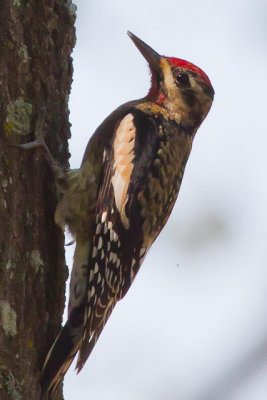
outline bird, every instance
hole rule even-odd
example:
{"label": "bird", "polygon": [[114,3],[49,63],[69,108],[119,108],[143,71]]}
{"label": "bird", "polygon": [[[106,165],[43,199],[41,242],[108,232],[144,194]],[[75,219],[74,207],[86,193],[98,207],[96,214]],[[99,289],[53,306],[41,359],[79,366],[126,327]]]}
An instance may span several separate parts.
{"label": "bird", "polygon": [[148,251],[168,220],[179,192],[185,168],[196,132],[208,113],[213,102],[214,90],[208,77],[204,71],[190,62],[178,58],[162,56],[131,32],[127,32],[130,38],[148,63],[151,74],[151,85],[147,95],[143,98],[125,103],[112,112],[95,131],[88,143],[79,169],[57,169],[58,183],[62,194],[55,213],[55,222],[64,229],[66,225],[76,242],[69,292],[68,319],[55,340],[44,362],[41,379],[42,396],[48,396],[51,400],[55,398],[57,390],[74,358],[78,354],[76,369],[80,372],[93,349],[107,321],[116,305],[127,293]]}

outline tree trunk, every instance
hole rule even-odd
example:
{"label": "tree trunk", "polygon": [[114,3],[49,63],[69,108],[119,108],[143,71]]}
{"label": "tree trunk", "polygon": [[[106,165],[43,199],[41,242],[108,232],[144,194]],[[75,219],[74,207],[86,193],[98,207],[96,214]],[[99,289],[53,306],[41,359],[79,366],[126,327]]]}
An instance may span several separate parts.
{"label": "tree trunk", "polygon": [[54,213],[56,205],[56,194],[54,178],[41,150],[24,151],[7,146],[16,143],[24,143],[34,140],[34,134],[38,112],[42,106],[46,106],[45,128],[47,133],[46,142],[52,153],[61,164],[66,165],[69,158],[67,140],[70,136],[70,125],[68,121],[68,99],[72,77],[72,60],[70,56],[75,40],[75,7],[70,0],[1,0],[0,5],[0,399],[25,400],[40,400],[39,379],[43,361],[49,348],[60,329],[65,297],[65,283],[67,276],[64,249],[64,235],[54,222]]}

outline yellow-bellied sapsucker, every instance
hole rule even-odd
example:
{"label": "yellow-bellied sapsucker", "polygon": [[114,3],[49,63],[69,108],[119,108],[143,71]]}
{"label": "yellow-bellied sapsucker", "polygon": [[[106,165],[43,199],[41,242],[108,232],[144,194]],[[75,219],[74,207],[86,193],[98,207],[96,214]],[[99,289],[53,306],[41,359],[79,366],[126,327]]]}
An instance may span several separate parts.
{"label": "yellow-bellied sapsucker", "polygon": [[129,102],[121,106],[108,116],[96,131],[88,143],[80,169],[65,172],[62,198],[56,210],[56,222],[62,226],[67,225],[76,240],[76,246],[70,286],[70,296],[68,310],[68,320],[56,339],[45,361],[41,382],[43,394],[49,392],[49,398],[53,399],[56,390],[78,351],[77,372],[82,369],[109,317],[117,302],[125,295],[134,279],[150,247],[164,226],[170,215],[179,191],[186,163],[190,153],[194,135],[210,109],[214,95],[214,91],[207,75],[195,65],[180,59],[161,56],[133,34],[128,34],[148,62],[151,72],[151,87],[147,96],[139,100]]}

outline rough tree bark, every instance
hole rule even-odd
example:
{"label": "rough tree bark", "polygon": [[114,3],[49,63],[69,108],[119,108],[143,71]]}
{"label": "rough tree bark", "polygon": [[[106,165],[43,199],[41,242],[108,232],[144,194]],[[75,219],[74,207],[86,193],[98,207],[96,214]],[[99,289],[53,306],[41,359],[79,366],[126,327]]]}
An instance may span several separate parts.
{"label": "rough tree bark", "polygon": [[41,394],[38,382],[44,357],[60,328],[65,296],[65,283],[67,276],[67,268],[65,262],[63,233],[55,226],[53,217],[56,204],[56,194],[53,176],[41,150],[23,151],[7,146],[11,143],[25,143],[33,140],[38,111],[44,104],[47,110],[45,126],[47,132],[46,141],[52,153],[63,165],[67,165],[68,155],[67,139],[70,135],[70,125],[68,121],[68,99],[72,77],[72,60],[70,56],[75,40],[75,7],[70,0],[1,0],[0,5],[0,399],[25,400],[39,400]]}

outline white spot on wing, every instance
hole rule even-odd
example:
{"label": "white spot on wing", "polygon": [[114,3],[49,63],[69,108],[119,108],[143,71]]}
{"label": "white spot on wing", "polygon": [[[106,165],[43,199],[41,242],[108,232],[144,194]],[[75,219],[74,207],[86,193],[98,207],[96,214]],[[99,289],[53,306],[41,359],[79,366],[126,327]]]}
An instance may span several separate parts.
{"label": "white spot on wing", "polygon": [[99,238],[98,245],[98,249],[101,249],[102,248],[103,240],[101,236]]}
{"label": "white spot on wing", "polygon": [[100,301],[102,300],[100,299],[98,304],[99,304],[100,307],[104,309],[106,308],[106,304],[104,304]]}
{"label": "white spot on wing", "polygon": [[101,233],[101,229],[102,227],[100,223],[97,224],[96,233],[97,235]]}
{"label": "white spot on wing", "polygon": [[92,254],[92,258],[95,258],[97,254],[97,248],[94,246]]}
{"label": "white spot on wing", "polygon": [[94,273],[96,273],[100,270],[99,269],[98,263],[95,263]]}
{"label": "white spot on wing", "polygon": [[107,213],[106,211],[102,213],[102,215],[101,222],[104,223],[106,221]]}
{"label": "white spot on wing", "polygon": [[114,252],[110,252],[109,261],[114,262],[116,261],[117,257],[115,253]]}
{"label": "white spot on wing", "polygon": [[113,235],[113,240],[116,242],[118,240],[118,236],[116,232],[114,230]]}
{"label": "white spot on wing", "polygon": [[131,269],[130,276],[131,281],[133,281],[134,277],[134,271],[135,270]]}
{"label": "white spot on wing", "polygon": [[141,259],[145,254],[146,250],[146,248],[141,248],[139,256],[140,256]]}
{"label": "white spot on wing", "polygon": [[94,271],[92,270],[90,270],[89,277],[89,283],[91,283],[94,277]]}
{"label": "white spot on wing", "polygon": [[92,286],[90,292],[89,291],[90,295],[90,298],[94,296],[95,292],[95,288],[96,287]]}

